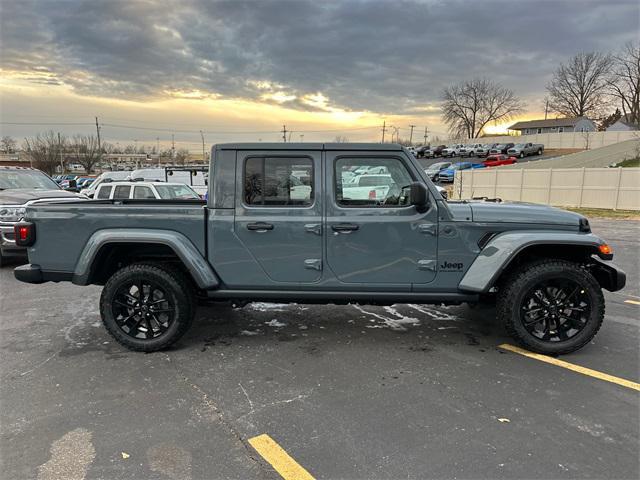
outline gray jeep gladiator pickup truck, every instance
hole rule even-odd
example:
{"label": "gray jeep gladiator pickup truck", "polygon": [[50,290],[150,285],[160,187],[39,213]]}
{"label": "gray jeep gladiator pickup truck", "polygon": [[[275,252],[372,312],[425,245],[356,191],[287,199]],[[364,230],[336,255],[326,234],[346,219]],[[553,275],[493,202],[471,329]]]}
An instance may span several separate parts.
{"label": "gray jeep gladiator pickup truck", "polygon": [[612,252],[603,240],[592,234],[587,219],[577,214],[535,204],[445,201],[412,155],[397,144],[244,143],[216,145],[212,148],[208,201],[102,200],[27,206],[25,220],[15,227],[17,243],[27,246],[30,264],[15,268],[15,278],[25,282],[70,281],[78,285],[104,285],[99,305],[104,326],[117,341],[135,351],[155,351],[166,347],[180,338],[190,326],[197,301],[227,301],[238,307],[253,301],[390,304],[403,302],[444,304],[475,303],[484,300],[496,301],[498,319],[520,344],[538,353],[553,354],[569,353],[590,342],[602,324],[605,308],[602,287],[613,292],[624,287],[626,275],[611,263]]}

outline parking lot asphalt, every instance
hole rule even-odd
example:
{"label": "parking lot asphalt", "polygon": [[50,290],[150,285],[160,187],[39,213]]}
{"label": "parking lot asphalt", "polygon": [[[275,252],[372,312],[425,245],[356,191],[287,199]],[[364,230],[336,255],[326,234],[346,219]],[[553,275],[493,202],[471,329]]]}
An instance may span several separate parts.
{"label": "parking lot asphalt", "polygon": [[[490,307],[403,305],[389,307],[252,304],[236,311],[225,305],[201,307],[193,329],[170,351],[148,354],[130,352],[116,344],[101,326],[98,310],[99,287],[79,287],[66,283],[27,286],[14,280],[11,266],[0,268],[0,447],[1,477],[10,479],[113,478],[193,479],[226,478],[281,478],[249,440],[265,433],[314,478],[639,478],[640,391],[511,352],[497,346],[509,342]],[[592,220],[593,231],[607,239],[615,250],[615,261],[628,272],[628,286],[622,292],[606,293],[607,311],[604,326],[591,344],[561,360],[634,382],[640,382],[639,325],[640,301],[640,222]]]}

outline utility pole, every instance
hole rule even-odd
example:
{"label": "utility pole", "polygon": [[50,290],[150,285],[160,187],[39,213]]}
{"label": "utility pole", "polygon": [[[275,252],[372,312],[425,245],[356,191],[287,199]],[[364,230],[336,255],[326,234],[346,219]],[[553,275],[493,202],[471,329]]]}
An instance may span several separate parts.
{"label": "utility pole", "polygon": [[286,125],[283,125],[283,131],[282,129],[283,137],[283,142],[287,143],[285,142],[287,142],[286,132],[287,134]]}
{"label": "utility pole", "polygon": [[172,134],[172,152],[171,156],[172,164],[174,163],[175,157],[175,141],[174,134]]}
{"label": "utility pole", "polygon": [[545,115],[544,119],[547,120],[548,110],[549,104],[549,100],[547,97],[545,100]]}
{"label": "utility pole", "polygon": [[206,162],[205,151],[205,144],[203,132],[204,131],[200,130],[200,133],[202,141],[202,146],[203,162]]}
{"label": "utility pole", "polygon": [[425,126],[424,133],[424,144],[427,145],[428,133],[428,128],[429,127]]}
{"label": "utility pole", "polygon": [[60,133],[58,131],[57,135],[58,141],[58,147],[59,157],[61,168],[61,173],[64,173],[64,167],[62,154],[61,137]]}
{"label": "utility pole", "polygon": [[412,147],[412,141],[413,131],[416,125],[409,125],[411,130],[410,131],[410,140],[409,142]]}
{"label": "utility pole", "polygon": [[300,134],[300,142],[303,142],[304,136],[304,134]]}
{"label": "utility pole", "polygon": [[383,121],[382,132],[382,138],[381,143],[384,143],[386,128],[386,121],[387,120]]}
{"label": "utility pole", "polygon": [[101,151],[101,144],[100,129],[97,115],[95,118],[95,119],[97,135],[98,149],[100,153]]}

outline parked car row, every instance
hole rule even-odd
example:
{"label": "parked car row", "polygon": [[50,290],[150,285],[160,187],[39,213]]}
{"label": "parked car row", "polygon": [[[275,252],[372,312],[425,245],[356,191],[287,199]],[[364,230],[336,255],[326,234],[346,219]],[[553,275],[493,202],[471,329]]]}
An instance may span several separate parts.
{"label": "parked car row", "polygon": [[508,154],[516,157],[523,158],[529,155],[542,155],[545,146],[541,144],[525,143],[516,144],[512,143],[496,143],[490,144],[474,143],[472,144],[463,144],[441,145],[433,147],[421,147],[415,150],[415,156],[427,158],[445,157],[485,157],[492,154]]}
{"label": "parked car row", "polygon": [[425,173],[434,181],[447,182],[453,182],[456,170],[461,170],[493,167],[513,164],[517,162],[517,158],[503,154],[493,154],[488,156],[482,163],[464,162],[439,162],[432,165],[425,169]]}

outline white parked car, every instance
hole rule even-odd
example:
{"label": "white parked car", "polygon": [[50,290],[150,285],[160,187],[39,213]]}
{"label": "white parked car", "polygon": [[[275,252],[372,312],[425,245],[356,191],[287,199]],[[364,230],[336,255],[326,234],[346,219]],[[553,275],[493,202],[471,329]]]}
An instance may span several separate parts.
{"label": "white parked car", "polygon": [[390,174],[364,174],[352,178],[350,183],[344,185],[342,195],[343,199],[348,200],[382,200],[386,198],[390,188],[393,184],[393,180]]}
{"label": "white parked car", "polygon": [[459,155],[460,149],[461,149],[466,145],[460,144],[453,144],[442,150],[442,156],[445,157],[454,157]]}
{"label": "white parked car", "polygon": [[87,196],[92,199],[98,187],[104,182],[109,182],[121,180],[125,180],[129,176],[130,172],[126,171],[112,171],[108,172],[104,172],[98,176],[94,182],[87,188],[80,189],[80,193]]}
{"label": "white parked car", "polygon": [[470,144],[466,145],[462,148],[459,150],[459,154],[461,157],[468,156],[468,157],[475,156],[479,156],[479,151],[483,151],[483,144],[477,143],[473,144]]}
{"label": "white parked car", "polygon": [[93,199],[121,199],[134,199],[191,200],[199,200],[201,197],[190,187],[184,184],[179,183],[157,182],[129,181],[119,181],[115,182],[103,183],[98,187]]}
{"label": "white parked car", "polygon": [[194,167],[174,167],[158,168],[138,169],[130,172],[127,180],[141,181],[162,182],[170,181],[176,183],[182,183],[189,186],[201,196],[204,196],[208,189],[208,173]]}

